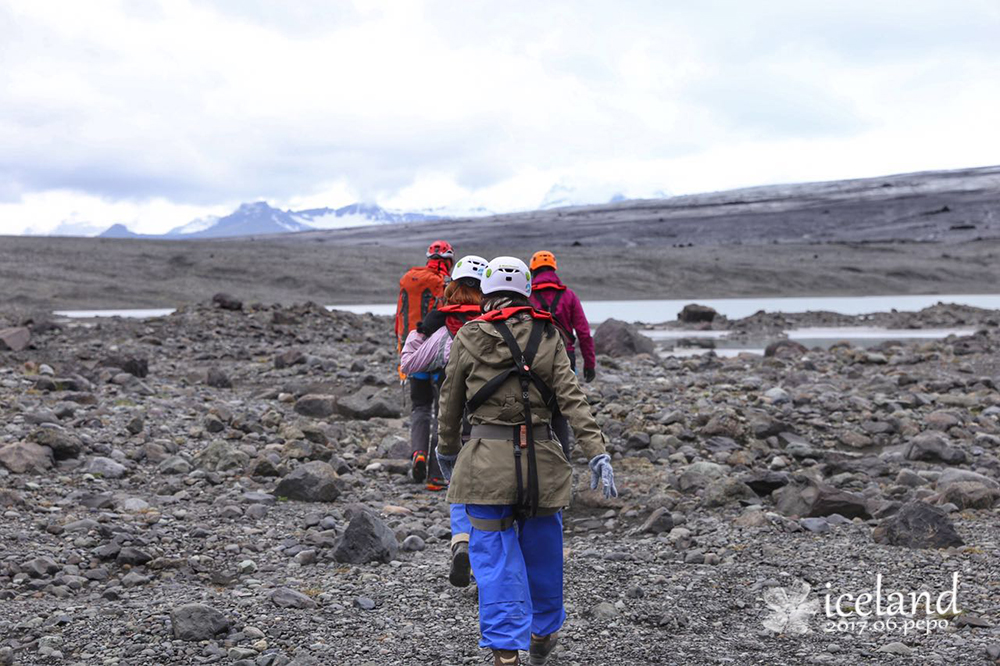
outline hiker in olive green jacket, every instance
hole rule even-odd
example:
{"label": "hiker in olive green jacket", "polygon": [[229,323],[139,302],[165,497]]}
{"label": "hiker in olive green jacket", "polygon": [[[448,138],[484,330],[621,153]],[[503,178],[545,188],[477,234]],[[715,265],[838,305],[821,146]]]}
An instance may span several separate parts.
{"label": "hiker in olive green jacket", "polygon": [[[469,558],[479,586],[481,646],[493,649],[495,664],[519,664],[518,650],[529,650],[531,665],[544,664],[556,643],[556,633],[565,620],[562,579],[562,524],[560,510],[571,502],[571,467],[550,426],[554,410],[565,416],[573,427],[577,443],[590,460],[592,489],[602,484],[605,496],[617,496],[613,474],[603,437],[570,364],[563,342],[547,313],[539,313],[529,305],[530,273],[522,261],[507,256],[491,260],[481,281],[484,317],[465,324],[454,339],[440,396],[438,461],[450,483],[448,502],[466,504],[472,527]],[[463,447],[461,443],[463,412],[472,426],[471,437]]]}

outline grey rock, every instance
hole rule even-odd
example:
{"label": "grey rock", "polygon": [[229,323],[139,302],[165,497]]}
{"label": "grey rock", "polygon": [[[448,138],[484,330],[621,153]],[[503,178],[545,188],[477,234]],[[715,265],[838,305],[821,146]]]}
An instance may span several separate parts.
{"label": "grey rock", "polygon": [[620,613],[613,603],[605,601],[600,602],[589,609],[588,616],[594,620],[600,622],[607,622],[619,616]]}
{"label": "grey rock", "polygon": [[654,510],[639,529],[640,533],[658,534],[672,530],[674,526],[672,515],[666,508],[661,507]]}
{"label": "grey rock", "polygon": [[211,471],[243,470],[249,460],[249,455],[236,447],[233,443],[223,440],[213,440],[207,447],[194,456],[193,463],[198,468]]}
{"label": "grey rock", "polygon": [[188,604],[171,609],[171,622],[175,639],[187,641],[195,641],[210,640],[220,633],[227,632],[231,626],[231,622],[223,613],[212,607],[201,604]]}
{"label": "grey rock", "polygon": [[17,473],[24,473],[30,471],[40,472],[53,467],[53,455],[51,449],[32,442],[15,442],[0,448],[0,463],[12,472]]}
{"label": "grey rock", "polygon": [[53,455],[56,460],[62,460],[75,458],[79,456],[83,450],[83,444],[78,437],[58,427],[43,427],[32,433],[31,440],[40,445],[47,447],[52,450]]}
{"label": "grey rock", "polygon": [[30,344],[31,334],[29,329],[25,327],[8,328],[0,329],[0,351],[12,351],[16,352],[24,350]]}
{"label": "grey rock", "polygon": [[911,502],[902,506],[896,514],[882,521],[872,532],[874,542],[881,544],[912,548],[944,548],[963,545],[964,541],[959,536],[946,512],[940,508],[921,502]]}
{"label": "grey rock", "polygon": [[360,564],[377,561],[388,562],[397,556],[399,546],[395,534],[382,520],[370,512],[362,510],[355,513],[350,522],[334,553],[334,557],[338,562],[354,564]]}
{"label": "grey rock", "polygon": [[212,296],[212,303],[218,308],[233,311],[241,311],[243,307],[243,304],[241,300],[227,293],[219,292]]}
{"label": "grey rock", "polygon": [[765,349],[765,358],[795,359],[800,357],[808,352],[808,349],[800,343],[790,340],[780,340],[768,345]]}
{"label": "grey rock", "polygon": [[779,387],[775,387],[768,390],[764,393],[764,397],[774,404],[783,404],[791,401],[791,397],[785,389]]}
{"label": "grey rock", "polygon": [[153,559],[150,554],[140,549],[133,547],[125,547],[119,551],[115,559],[118,564],[135,566],[145,564],[149,562]]}
{"label": "grey rock", "polygon": [[293,349],[276,355],[273,362],[276,369],[282,369],[306,363],[306,356],[300,349]]}
{"label": "grey rock", "polygon": [[409,535],[402,541],[402,550],[409,552],[414,552],[423,551],[426,546],[424,541],[419,535]]}
{"label": "grey rock", "polygon": [[807,482],[791,483],[773,492],[777,511],[787,516],[818,517],[828,516],[835,513],[850,518],[856,517],[871,518],[866,499],[863,495],[840,490],[825,484]]}
{"label": "grey rock", "polygon": [[611,317],[598,326],[593,336],[596,352],[614,357],[625,357],[643,353],[653,355],[655,351],[655,345],[651,339],[639,333],[636,327]]}
{"label": "grey rock", "polygon": [[98,456],[90,459],[85,469],[86,472],[106,478],[117,479],[123,477],[127,472],[127,468],[123,465],[112,459],[106,457]]}
{"label": "grey rock", "polygon": [[825,518],[819,517],[808,517],[800,519],[799,524],[805,529],[813,533],[824,534],[830,532],[830,523]]}
{"label": "grey rock", "polygon": [[960,464],[966,461],[966,457],[964,452],[949,445],[946,437],[936,432],[924,432],[911,439],[904,450],[904,457],[909,460],[941,461],[950,464]]}
{"label": "grey rock", "polygon": [[297,591],[287,588],[279,588],[270,594],[270,600],[277,606],[283,608],[312,609],[317,607],[316,602],[306,595]]}
{"label": "grey rock", "polygon": [[376,605],[375,601],[369,598],[365,597],[356,597],[353,602],[353,605],[357,608],[366,611],[370,611],[375,609]]}
{"label": "grey rock", "polygon": [[51,558],[47,557],[37,557],[23,564],[21,568],[33,578],[42,578],[53,575],[60,570],[60,566]]}
{"label": "grey rock", "polygon": [[1000,489],[1000,483],[996,480],[981,474],[967,470],[952,468],[947,468],[938,477],[936,481],[936,485],[939,490],[944,488],[951,484],[963,482],[971,482],[976,483],[990,487]]}
{"label": "grey rock", "polygon": [[311,461],[297,468],[279,481],[272,494],[278,497],[285,497],[289,499],[303,501],[333,502],[340,494],[340,483],[338,475],[332,466],[328,463],[320,461]]}
{"label": "grey rock", "polygon": [[904,656],[909,656],[915,653],[913,649],[900,642],[893,642],[878,648],[878,652]]}
{"label": "grey rock", "polygon": [[717,311],[711,307],[692,303],[685,305],[677,317],[680,322],[687,323],[693,323],[712,322],[718,315]]}
{"label": "grey rock", "polygon": [[940,493],[938,503],[951,503],[961,510],[968,509],[990,509],[1000,498],[1000,490],[977,482],[968,481],[952,483],[946,486],[944,491]]}
{"label": "grey rock", "polygon": [[398,392],[384,389],[378,391],[362,390],[339,399],[336,406],[337,412],[346,417],[352,419],[366,420],[377,417],[390,418],[400,417],[401,411],[398,399]]}
{"label": "grey rock", "polygon": [[704,490],[702,497],[702,505],[707,508],[721,507],[742,500],[747,500],[759,503],[758,495],[748,486],[735,478],[723,478],[711,482]]}
{"label": "grey rock", "polygon": [[161,474],[170,475],[181,475],[188,474],[191,470],[191,466],[183,457],[174,455],[164,460],[158,465],[157,469]]}
{"label": "grey rock", "polygon": [[205,382],[208,386],[215,388],[223,388],[227,389],[233,387],[233,383],[230,377],[223,371],[216,367],[212,367],[207,370]]}
{"label": "grey rock", "polygon": [[705,461],[700,461],[689,465],[681,475],[678,481],[678,486],[681,491],[688,492],[706,486],[714,480],[719,479],[726,475],[727,469],[721,465]]}
{"label": "grey rock", "polygon": [[315,418],[325,418],[330,416],[334,413],[336,404],[336,396],[316,394],[308,394],[299,398],[296,402],[294,408],[296,412],[304,416]]}

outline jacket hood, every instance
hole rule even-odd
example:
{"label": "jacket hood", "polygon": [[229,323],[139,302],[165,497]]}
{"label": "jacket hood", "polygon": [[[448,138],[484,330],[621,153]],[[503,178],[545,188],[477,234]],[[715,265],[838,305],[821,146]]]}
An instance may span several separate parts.
{"label": "jacket hood", "polygon": [[564,286],[560,278],[554,270],[549,270],[532,276],[532,286],[535,287],[542,284],[555,284],[560,286]]}

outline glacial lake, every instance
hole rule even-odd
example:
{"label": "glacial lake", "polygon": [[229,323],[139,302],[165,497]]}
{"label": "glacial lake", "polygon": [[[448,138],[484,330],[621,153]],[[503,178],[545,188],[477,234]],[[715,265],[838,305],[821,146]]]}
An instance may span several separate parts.
{"label": "glacial lake", "polygon": [[[759,311],[786,313],[797,313],[809,311],[827,311],[847,315],[858,315],[895,310],[904,312],[915,311],[941,303],[946,303],[1000,310],[1000,294],[986,295],[929,295],[834,297],[819,297],[696,299],[583,301],[584,308],[592,324],[597,324],[611,317],[625,321],[652,324],[674,321],[684,306],[691,303],[706,305],[732,320],[749,316]],[[174,312],[173,308],[141,309],[69,310],[54,311],[54,315],[70,318],[98,318],[105,317],[150,318],[166,316]],[[390,315],[395,313],[395,304],[350,304],[325,306],[330,310],[342,310],[361,314]]]}
{"label": "glacial lake", "polygon": [[[820,297],[638,300],[584,301],[584,308],[591,322],[595,326],[608,318],[653,325],[676,320],[678,314],[685,305],[696,302],[713,308],[730,319],[739,319],[761,311],[784,313],[827,311],[847,315],[862,315],[876,312],[901,311],[917,311],[941,302],[1000,310],[1000,295],[909,295],[897,296]],[[827,347],[839,341],[850,341],[854,346],[871,347],[887,340],[931,340],[944,338],[950,335],[967,335],[975,332],[974,328],[892,330],[861,326],[838,328],[805,328],[786,331],[786,336],[808,347]],[[694,331],[654,329],[642,331],[665,347],[671,347],[671,340],[688,339],[709,340],[719,356],[734,356],[742,352],[761,354],[771,339],[728,341],[728,331]],[[72,319],[90,319],[108,317],[140,318],[145,319],[166,316],[174,312],[172,308],[154,309],[76,310],[54,311],[55,315]],[[395,314],[395,304],[327,305],[328,310],[342,310],[360,314],[391,315]],[[675,348],[665,354],[687,356],[705,353],[709,349],[696,346]]]}

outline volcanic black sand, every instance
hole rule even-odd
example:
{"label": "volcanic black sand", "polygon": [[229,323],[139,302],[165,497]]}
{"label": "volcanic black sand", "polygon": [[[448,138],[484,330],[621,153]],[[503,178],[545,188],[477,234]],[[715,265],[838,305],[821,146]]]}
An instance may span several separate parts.
{"label": "volcanic black sand", "polygon": [[377,303],[394,301],[398,277],[408,266],[421,263],[427,242],[439,237],[453,241],[459,254],[474,253],[489,257],[507,253],[526,258],[542,247],[558,253],[561,274],[584,299],[687,298],[757,296],[994,293],[1000,281],[1000,167],[960,171],[924,173],[865,180],[757,188],[729,192],[479,218],[216,241],[171,241],[0,237],[0,307],[59,308],[167,307],[204,300],[219,291],[229,291],[251,302]]}

